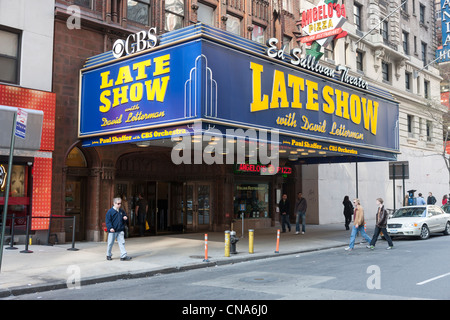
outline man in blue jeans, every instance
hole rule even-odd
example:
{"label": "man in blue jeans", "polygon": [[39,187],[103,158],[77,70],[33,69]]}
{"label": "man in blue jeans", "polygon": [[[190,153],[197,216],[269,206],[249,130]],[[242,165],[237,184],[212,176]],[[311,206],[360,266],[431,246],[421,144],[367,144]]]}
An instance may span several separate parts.
{"label": "man in blue jeans", "polygon": [[[364,219],[364,212],[363,208],[360,204],[360,200],[356,198],[353,202],[355,208],[354,221],[354,225],[352,229],[349,246],[344,250],[350,251],[353,250],[356,236],[358,232],[359,231],[369,244],[370,244],[371,240],[371,239],[366,233],[364,229],[365,220]],[[366,245],[369,249],[371,245]]]}
{"label": "man in blue jeans", "polygon": [[306,199],[302,197],[302,193],[298,191],[298,197],[295,205],[296,219],[296,234],[300,234],[300,224],[299,226],[300,218],[302,221],[302,234],[304,234],[306,230],[306,221],[305,223],[307,204]]}
{"label": "man in blue jeans", "polygon": [[117,240],[121,254],[120,259],[122,261],[126,261],[131,260],[131,257],[127,256],[127,253],[125,249],[125,237],[124,239],[125,221],[128,219],[124,210],[121,209],[122,201],[120,197],[116,197],[113,201],[114,203],[112,208],[107,211],[105,221],[107,230],[108,230],[107,258],[107,260],[112,260],[112,249],[115,240]]}

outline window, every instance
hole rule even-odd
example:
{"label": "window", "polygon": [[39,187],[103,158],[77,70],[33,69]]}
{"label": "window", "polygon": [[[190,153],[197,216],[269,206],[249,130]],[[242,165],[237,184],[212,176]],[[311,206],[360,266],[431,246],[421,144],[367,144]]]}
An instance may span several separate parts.
{"label": "window", "polygon": [[414,117],[411,115],[407,115],[407,124],[408,136],[411,137],[413,136],[413,123]]}
{"label": "window", "polygon": [[260,43],[263,44],[265,43],[265,38],[264,33],[265,35],[265,30],[263,27],[256,25],[253,26],[252,35],[252,40]]}
{"label": "window", "polygon": [[407,9],[407,1],[401,0],[402,6],[401,8],[406,14],[408,10]]}
{"label": "window", "polygon": [[381,27],[380,32],[384,41],[387,42],[389,41],[389,30],[388,32],[389,26],[388,21],[385,20],[381,25]]}
{"label": "window", "polygon": [[16,84],[19,84],[20,48],[20,33],[12,31],[4,30],[0,29],[0,44],[1,42],[0,51],[0,81],[5,82]]}
{"label": "window", "polygon": [[432,122],[428,120],[427,119],[426,126],[426,131],[427,137],[427,141],[431,141],[432,139]]}
{"label": "window", "polygon": [[421,42],[421,47],[422,57],[423,65],[426,66],[427,64],[427,44],[423,42]]}
{"label": "window", "polygon": [[420,10],[419,15],[420,13],[419,20],[420,18],[420,23],[425,23],[425,6],[422,4],[420,4]]}
{"label": "window", "polygon": [[411,89],[411,73],[405,71],[405,89],[410,91]]}
{"label": "window", "polygon": [[91,9],[92,9],[92,0],[75,0],[74,3],[76,5],[77,5]]}
{"label": "window", "polygon": [[362,7],[361,5],[355,3],[354,6],[354,23],[357,29],[361,31],[362,29],[361,17]]}
{"label": "window", "polygon": [[430,82],[426,80],[424,80],[424,97],[427,99],[431,98],[430,97],[430,91],[429,93],[430,86]]}
{"label": "window", "polygon": [[290,49],[291,38],[287,36],[283,36],[283,47],[286,47],[285,52],[290,52],[291,48]]}
{"label": "window", "polygon": [[417,54],[417,36],[414,36],[414,54]]}
{"label": "window", "polygon": [[294,12],[293,9],[293,7],[292,0],[282,0],[282,9],[288,12]]}
{"label": "window", "polygon": [[404,31],[402,33],[402,38],[403,48],[404,54],[409,55],[409,33],[408,33]]}
{"label": "window", "polygon": [[127,5],[127,18],[132,21],[137,22],[144,25],[150,25],[149,19],[150,15],[150,0],[128,0]]}
{"label": "window", "polygon": [[335,52],[335,42],[333,39],[324,49],[324,54],[325,58],[329,59],[334,61],[335,57],[334,50]]}
{"label": "window", "polygon": [[365,53],[360,50],[357,50],[356,53],[356,62],[357,70],[360,71],[364,71],[363,62],[364,54]]}
{"label": "window", "polygon": [[226,30],[233,33],[237,35],[240,35],[241,33],[241,20],[237,17],[227,14],[227,18],[228,18],[226,22]]}
{"label": "window", "polygon": [[165,0],[165,31],[171,31],[182,28],[184,23],[184,0]]}
{"label": "window", "polygon": [[384,81],[390,82],[390,65],[388,63],[384,62],[382,62],[382,76]]}
{"label": "window", "polygon": [[205,24],[210,26],[214,26],[214,8],[211,7],[200,3],[197,3],[198,7],[197,14],[197,21]]}
{"label": "window", "polygon": [[269,199],[270,191],[269,184],[253,182],[241,182],[235,184],[234,211],[234,218],[239,219],[244,215],[247,218],[267,218],[271,216],[271,212],[269,206]]}

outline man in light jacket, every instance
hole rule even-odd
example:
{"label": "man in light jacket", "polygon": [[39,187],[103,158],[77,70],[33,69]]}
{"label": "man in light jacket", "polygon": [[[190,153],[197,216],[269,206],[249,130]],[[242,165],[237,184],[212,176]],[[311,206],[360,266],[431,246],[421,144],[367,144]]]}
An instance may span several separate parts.
{"label": "man in light jacket", "polygon": [[388,242],[389,246],[386,248],[389,250],[393,248],[393,243],[386,229],[388,215],[387,212],[384,207],[383,202],[384,202],[382,198],[378,198],[376,202],[378,207],[378,209],[376,219],[376,224],[373,237],[372,236],[372,240],[370,243],[370,249],[374,249],[379,235],[381,231]]}
{"label": "man in light jacket", "polygon": [[[358,199],[354,199],[353,203],[355,208],[354,221],[354,225],[352,229],[349,246],[344,250],[350,251],[353,250],[356,236],[358,232],[359,231],[369,244],[371,242],[371,239],[367,234],[364,229],[365,220],[364,219],[364,212],[363,208],[360,204],[360,200]],[[371,246],[367,245],[368,249]]]}

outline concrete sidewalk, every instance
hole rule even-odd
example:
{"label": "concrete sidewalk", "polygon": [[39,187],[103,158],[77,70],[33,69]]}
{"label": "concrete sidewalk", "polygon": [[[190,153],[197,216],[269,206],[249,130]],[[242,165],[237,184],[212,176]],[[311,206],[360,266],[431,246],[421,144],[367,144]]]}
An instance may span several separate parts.
{"label": "concrete sidewalk", "polygon": [[[0,278],[0,297],[65,288],[79,275],[79,284],[84,285],[121,279],[145,277],[157,274],[183,271],[193,269],[285,255],[345,246],[349,243],[350,231],[345,230],[343,224],[331,224],[329,225],[307,225],[306,234],[295,235],[295,224],[291,232],[281,233],[279,248],[279,253],[275,253],[278,227],[256,230],[254,234],[254,253],[250,254],[248,232],[237,243],[237,254],[233,254],[229,257],[224,257],[224,232],[208,232],[208,262],[203,262],[205,251],[204,233],[192,233],[158,236],[128,238],[125,245],[129,256],[134,258],[130,261],[120,261],[120,254],[117,242],[113,248],[113,261],[106,261],[106,242],[79,242],[74,244],[78,251],[68,251],[72,244],[50,246],[34,245],[28,247],[34,253],[19,253],[24,249],[24,245],[16,245],[17,250],[4,250]],[[367,230],[370,236],[372,230]]]}

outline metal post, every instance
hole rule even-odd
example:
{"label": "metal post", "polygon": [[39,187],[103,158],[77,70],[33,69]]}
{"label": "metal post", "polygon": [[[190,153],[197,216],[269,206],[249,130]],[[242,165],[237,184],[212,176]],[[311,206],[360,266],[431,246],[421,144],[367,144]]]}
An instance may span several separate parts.
{"label": "metal post", "polygon": [[13,156],[15,140],[15,126],[17,115],[16,111],[13,116],[12,128],[11,139],[9,159],[7,177],[6,188],[4,206],[2,224],[2,231],[0,239],[0,272],[1,268],[3,253],[4,238],[5,232],[6,222],[8,203],[10,189],[11,173],[13,160]]}
{"label": "metal post", "polygon": [[51,220],[52,214],[50,214],[49,221],[48,231],[47,236],[47,244],[45,245],[49,246],[53,246],[53,244],[50,244],[50,240],[51,224]]}
{"label": "metal post", "polygon": [[11,235],[10,246],[5,248],[6,249],[11,250],[15,250],[19,248],[15,247],[14,246],[14,235],[15,219],[15,215],[13,212],[11,223]]}
{"label": "metal post", "polygon": [[71,251],[77,251],[80,249],[75,248],[75,230],[76,216],[73,216],[73,221],[72,230],[73,228],[72,237],[72,247],[66,250]]}
{"label": "metal post", "polygon": [[26,237],[25,241],[26,241],[25,245],[25,249],[19,252],[22,253],[33,253],[33,251],[29,250],[28,251],[29,239],[29,235],[30,221],[30,217],[31,216],[27,215],[26,233]]}

